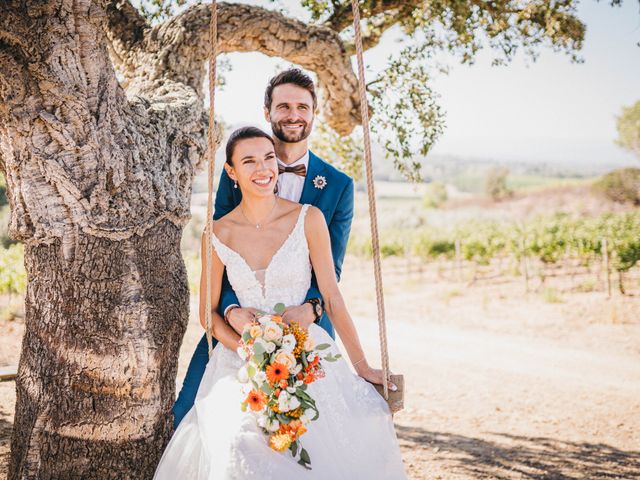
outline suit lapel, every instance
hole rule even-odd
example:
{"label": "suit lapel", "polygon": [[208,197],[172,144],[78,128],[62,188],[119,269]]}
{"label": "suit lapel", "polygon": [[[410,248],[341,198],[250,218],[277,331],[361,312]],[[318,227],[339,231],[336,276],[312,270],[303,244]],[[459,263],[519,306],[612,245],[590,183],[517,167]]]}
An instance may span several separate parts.
{"label": "suit lapel", "polygon": [[315,200],[322,190],[322,189],[314,187],[313,180],[324,171],[324,167],[323,163],[313,152],[309,151],[309,162],[300,201],[301,204],[309,204],[316,205]]}

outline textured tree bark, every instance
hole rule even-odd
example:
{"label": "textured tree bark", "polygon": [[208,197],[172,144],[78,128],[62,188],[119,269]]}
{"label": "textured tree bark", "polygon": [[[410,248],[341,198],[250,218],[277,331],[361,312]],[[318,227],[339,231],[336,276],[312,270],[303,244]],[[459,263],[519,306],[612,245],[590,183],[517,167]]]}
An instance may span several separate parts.
{"label": "textured tree bark", "polygon": [[100,479],[149,478],[153,473],[172,428],[171,407],[174,401],[177,354],[188,318],[188,292],[185,269],[180,252],[181,229],[165,220],[145,232],[125,240],[114,240],[83,234],[77,235],[74,260],[69,264],[61,254],[62,243],[59,239],[49,244],[28,245],[25,252],[29,282],[26,300],[26,329],[18,373],[16,414],[12,439],[10,479]]}
{"label": "textured tree bark", "polygon": [[9,479],[150,478],[170,434],[179,346],[188,320],[189,300],[186,272],[180,253],[181,228],[188,222],[192,179],[204,156],[206,123],[201,98],[189,87],[172,83],[169,99],[159,80],[158,89],[143,96],[127,96],[118,83],[107,52],[104,32],[105,10],[90,1],[61,0],[45,2],[8,2],[0,6],[0,150],[7,176],[11,210],[10,235],[25,242],[25,261],[29,279],[26,301],[26,327],[17,380],[17,399]]}
{"label": "textured tree bark", "polygon": [[[6,173],[11,211],[10,236],[24,242],[28,282],[26,301],[26,327],[17,381],[17,403],[11,450],[9,479],[150,478],[170,434],[178,352],[189,314],[187,278],[180,250],[181,230],[190,218],[191,181],[205,160],[207,121],[203,103],[204,62],[210,50],[207,42],[208,6],[193,7],[166,23],[151,29],[127,0],[6,0],[0,3],[0,168]],[[324,27],[311,27],[257,7],[220,5],[220,42],[222,51],[260,51],[295,61],[317,72],[324,89],[327,118],[343,132],[350,131],[359,120],[355,78],[338,35]],[[114,63],[125,78],[119,85]]]}

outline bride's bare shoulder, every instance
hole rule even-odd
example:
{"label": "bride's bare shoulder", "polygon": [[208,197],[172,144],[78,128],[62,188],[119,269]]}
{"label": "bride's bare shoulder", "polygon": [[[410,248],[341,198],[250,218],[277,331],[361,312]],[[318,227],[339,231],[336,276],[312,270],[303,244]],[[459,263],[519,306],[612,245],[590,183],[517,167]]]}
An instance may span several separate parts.
{"label": "bride's bare shoulder", "polygon": [[282,212],[286,215],[286,214],[290,214],[294,212],[298,213],[302,207],[301,203],[295,202],[278,196],[277,202],[280,207]]}
{"label": "bride's bare shoulder", "polygon": [[305,230],[309,233],[319,232],[327,229],[326,221],[324,215],[320,209],[312,205],[309,205],[306,215],[305,222]]}
{"label": "bride's bare shoulder", "polygon": [[[237,207],[217,220],[213,220],[213,233],[218,239],[224,243],[227,241],[231,233],[230,233],[234,226],[238,224],[238,207]],[[203,240],[205,233],[203,230]]]}

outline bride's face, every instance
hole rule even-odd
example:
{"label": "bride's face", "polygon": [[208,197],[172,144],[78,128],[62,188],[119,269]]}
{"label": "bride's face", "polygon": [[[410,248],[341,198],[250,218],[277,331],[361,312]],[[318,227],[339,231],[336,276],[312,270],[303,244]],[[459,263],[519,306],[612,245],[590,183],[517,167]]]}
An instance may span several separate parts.
{"label": "bride's face", "polygon": [[232,166],[225,164],[225,169],[232,180],[236,181],[243,195],[251,194],[258,195],[273,195],[278,175],[278,166],[273,144],[269,140],[260,137],[241,140],[236,144],[231,158]]}

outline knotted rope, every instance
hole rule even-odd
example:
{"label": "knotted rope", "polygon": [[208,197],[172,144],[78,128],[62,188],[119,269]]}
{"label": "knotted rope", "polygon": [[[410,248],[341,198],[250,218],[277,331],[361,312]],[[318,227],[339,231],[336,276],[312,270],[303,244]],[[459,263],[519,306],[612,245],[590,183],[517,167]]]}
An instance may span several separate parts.
{"label": "knotted rope", "polygon": [[211,16],[209,32],[210,40],[209,73],[208,77],[209,81],[209,92],[210,100],[208,134],[207,138],[208,152],[208,183],[207,216],[205,229],[206,255],[206,274],[205,285],[206,291],[205,295],[206,299],[206,335],[208,346],[208,353],[211,357],[212,349],[212,302],[211,293],[212,261],[213,206],[213,183],[215,160],[215,118],[214,113],[216,73],[217,41],[217,5],[216,0],[212,0],[211,7]]}

